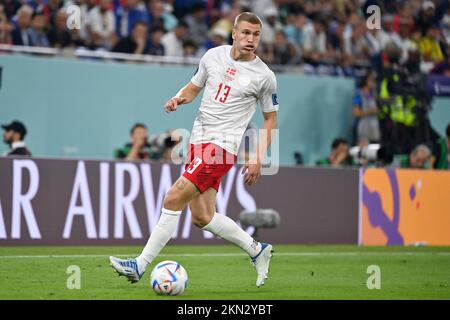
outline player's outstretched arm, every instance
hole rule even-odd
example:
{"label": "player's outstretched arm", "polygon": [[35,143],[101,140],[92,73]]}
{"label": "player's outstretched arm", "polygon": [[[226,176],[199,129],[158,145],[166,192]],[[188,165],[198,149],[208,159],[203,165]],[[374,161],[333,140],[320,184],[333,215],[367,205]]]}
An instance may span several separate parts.
{"label": "player's outstretched arm", "polygon": [[178,110],[177,109],[178,105],[185,104],[192,102],[197,96],[200,92],[202,88],[195,85],[191,82],[189,82],[189,83],[179,90],[179,92],[173,97],[167,101],[164,107],[164,108],[167,113]]}

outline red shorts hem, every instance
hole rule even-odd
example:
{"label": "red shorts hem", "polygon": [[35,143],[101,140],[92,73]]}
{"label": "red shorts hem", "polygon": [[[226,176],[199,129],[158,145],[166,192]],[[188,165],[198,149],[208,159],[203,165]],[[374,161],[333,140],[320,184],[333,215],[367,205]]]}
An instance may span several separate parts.
{"label": "red shorts hem", "polygon": [[[183,176],[194,184],[202,194],[210,187],[217,191],[219,190],[221,177],[227,173],[236,162],[236,156],[229,153],[221,147],[211,143],[202,143],[201,148],[197,145],[195,152],[194,151],[195,146],[191,143],[188,158],[188,164],[186,164]],[[232,159],[231,163],[227,163],[230,159]]]}

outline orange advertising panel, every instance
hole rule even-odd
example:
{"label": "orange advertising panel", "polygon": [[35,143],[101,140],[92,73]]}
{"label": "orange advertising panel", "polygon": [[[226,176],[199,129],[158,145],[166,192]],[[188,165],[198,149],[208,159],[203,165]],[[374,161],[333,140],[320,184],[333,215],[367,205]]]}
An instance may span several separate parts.
{"label": "orange advertising panel", "polygon": [[359,243],[363,245],[450,245],[450,172],[445,171],[376,169],[367,169],[361,172],[359,232]]}

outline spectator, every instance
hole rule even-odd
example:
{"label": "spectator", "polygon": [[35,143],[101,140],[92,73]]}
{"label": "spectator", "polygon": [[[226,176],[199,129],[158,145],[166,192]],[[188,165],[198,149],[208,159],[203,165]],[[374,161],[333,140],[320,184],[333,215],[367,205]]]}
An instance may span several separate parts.
{"label": "spectator", "polygon": [[48,3],[37,10],[43,12],[46,16],[51,28],[52,29],[56,28],[58,12],[60,12],[63,7],[63,1],[59,0],[48,0]]}
{"label": "spectator", "polygon": [[94,0],[65,0],[64,4],[62,9],[67,12],[68,7],[73,5],[77,6],[80,10],[80,29],[76,30],[78,35],[82,42],[87,43],[91,42],[91,36],[89,32],[88,26],[89,22],[89,11],[93,5],[89,2]]}
{"label": "spectator", "polygon": [[[283,29],[287,37],[288,41],[292,43],[300,53],[303,47],[304,35],[304,28],[307,22],[307,18],[302,12],[293,16],[293,21],[288,20],[287,25]],[[292,15],[289,16],[292,17]]]}
{"label": "spectator", "polygon": [[148,131],[146,125],[141,123],[136,123],[132,128],[130,132],[130,136],[131,142],[126,144],[123,148],[115,150],[115,158],[122,159],[131,160],[154,159],[160,158],[160,154],[153,149],[155,149],[149,141]]}
{"label": "spectator", "polygon": [[10,151],[6,152],[6,156],[31,156],[31,153],[26,146],[24,139],[27,133],[27,130],[25,126],[22,122],[16,120],[6,125],[2,125],[3,131],[4,129],[3,138],[4,142],[10,146]]}
{"label": "spectator", "polygon": [[413,51],[418,49],[417,45],[411,38],[410,28],[407,22],[406,22],[401,21],[399,25],[399,28],[398,35],[399,33],[398,44],[401,51],[400,63],[404,63],[408,61],[409,51]]}
{"label": "spectator", "polygon": [[303,51],[304,49],[303,56],[305,62],[314,66],[318,65],[326,55],[327,49],[325,29],[326,31],[326,24],[324,20],[319,18],[310,23],[305,26],[304,34]]}
{"label": "spectator", "polygon": [[206,15],[205,6],[200,3],[194,5],[192,9],[192,13],[186,16],[184,20],[187,24],[189,29],[188,37],[194,41],[197,46],[203,46],[207,40],[208,28],[206,21]]}
{"label": "spectator", "polygon": [[351,159],[349,153],[349,145],[346,139],[341,138],[337,138],[332,142],[331,149],[332,149],[328,157],[324,159],[317,161],[316,164],[320,166],[346,166],[352,164]]}
{"label": "spectator", "polygon": [[430,167],[436,169],[450,169],[450,122],[446,128],[446,136],[440,138],[434,143],[433,148],[433,153],[430,160]]}
{"label": "spectator", "polygon": [[33,14],[33,9],[27,5],[23,5],[17,12],[17,26],[12,32],[12,40],[14,45],[25,46],[31,46],[30,30],[32,14]]}
{"label": "spectator", "polygon": [[160,26],[166,30],[170,31],[175,28],[178,23],[178,19],[173,15],[173,7],[171,3],[167,1],[154,0],[150,0],[147,4],[149,19],[149,26],[152,28],[156,26]]}
{"label": "spectator", "polygon": [[149,1],[147,6],[148,10],[148,18],[149,28],[151,29],[155,27],[165,28],[164,13],[165,10],[162,1],[157,0],[155,1]]}
{"label": "spectator", "polygon": [[45,31],[45,27],[46,23],[45,16],[41,13],[35,13],[33,16],[31,29],[29,31],[31,46],[45,47],[49,47],[49,42]]}
{"label": "spectator", "polygon": [[96,6],[89,10],[88,15],[88,22],[87,27],[90,31],[92,44],[95,47],[101,47],[110,50],[117,41],[117,37],[115,33],[115,27],[116,23],[114,14],[111,9],[111,0],[100,0]]}
{"label": "spectator", "polygon": [[117,35],[121,38],[129,36],[132,32],[137,22],[144,22],[148,24],[148,14],[146,8],[144,4],[141,0],[126,0],[126,1],[123,7],[120,5],[119,0],[114,0],[115,8],[116,31]]}
{"label": "spectator", "polygon": [[266,63],[274,64],[279,65],[292,65],[299,61],[299,57],[296,49],[292,43],[288,42],[286,36],[284,32],[280,30],[276,32],[275,38],[275,42],[273,44],[269,43],[263,44],[263,53],[261,57]]}
{"label": "spectator", "polygon": [[423,61],[428,62],[435,63],[444,60],[444,55],[441,49],[440,43],[441,37],[440,30],[437,25],[433,25],[428,28],[425,36],[421,38],[419,45],[419,49],[422,55]]}
{"label": "spectator", "polygon": [[[212,25],[211,30],[214,30],[219,29],[224,30],[229,36],[232,32],[233,26],[234,25],[234,21],[237,16],[237,15],[241,13],[240,8],[239,6],[235,5],[234,4],[222,18],[218,20]],[[239,2],[235,2],[236,4]]]}
{"label": "spectator", "polygon": [[411,11],[411,5],[409,5],[406,1],[404,2],[400,2],[398,5],[397,14],[394,15],[393,18],[392,30],[395,32],[399,32],[400,30],[400,26],[402,25],[406,25],[408,30],[408,33],[412,32],[412,31],[414,24],[414,20]]}
{"label": "spectator", "polygon": [[0,44],[12,44],[11,32],[13,28],[11,24],[8,20],[8,18],[4,10],[4,8],[3,4],[0,4]]}
{"label": "spectator", "polygon": [[189,30],[188,25],[184,22],[180,22],[174,30],[167,33],[162,37],[161,42],[163,44],[165,51],[166,56],[174,56],[183,57],[183,41],[187,35]]}
{"label": "spectator", "polygon": [[433,1],[427,0],[423,2],[422,7],[417,16],[414,24],[418,26],[421,32],[422,36],[426,35],[427,32],[430,27],[438,22],[436,19],[435,5]]}
{"label": "spectator", "polygon": [[355,119],[355,141],[358,141],[362,139],[366,139],[370,142],[380,142],[380,131],[378,117],[378,110],[376,100],[375,87],[376,85],[375,80],[371,73],[361,78],[359,87],[353,99],[353,108],[352,112]]}
{"label": "spectator", "polygon": [[161,42],[162,37],[164,34],[165,30],[161,27],[153,27],[150,33],[150,39],[147,54],[159,56],[163,56],[165,55],[165,51],[164,47]]}
{"label": "spectator", "polygon": [[21,1],[17,0],[2,0],[0,5],[2,5],[4,9],[3,9],[6,16],[9,21],[11,21],[11,20],[20,8],[22,6]]}
{"label": "spectator", "polygon": [[62,48],[80,46],[84,46],[84,41],[80,37],[79,31],[77,29],[69,30],[67,28],[67,14],[64,9],[60,9],[57,14],[55,21],[55,27],[51,29],[48,35],[48,39],[52,47],[58,48]]}
{"label": "spectator", "polygon": [[148,39],[147,41],[148,27],[145,22],[138,21],[134,27],[131,35],[121,39],[114,47],[112,50],[113,52],[133,54],[146,54],[148,50]]}
{"label": "spectator", "polygon": [[196,57],[196,55],[198,48],[196,42],[190,39],[186,39],[188,40],[183,41],[183,57],[186,58],[191,58]]}
{"label": "spectator", "polygon": [[420,144],[413,149],[409,155],[405,154],[398,155],[394,156],[394,160],[393,165],[395,167],[405,168],[418,169],[425,169],[429,168],[430,163],[429,162],[431,158],[431,152],[429,148],[424,144]]}
{"label": "spectator", "polygon": [[366,61],[370,58],[370,54],[369,43],[365,35],[365,25],[361,22],[357,22],[352,28],[351,33],[344,37],[344,51],[347,58],[354,62],[359,62]]}
{"label": "spectator", "polygon": [[278,20],[278,10],[274,5],[273,7],[269,7],[264,10],[264,15],[262,16],[263,20],[263,25],[261,33],[261,44],[263,45],[268,43],[273,44],[275,40],[275,36],[276,32],[282,29],[282,26]]}

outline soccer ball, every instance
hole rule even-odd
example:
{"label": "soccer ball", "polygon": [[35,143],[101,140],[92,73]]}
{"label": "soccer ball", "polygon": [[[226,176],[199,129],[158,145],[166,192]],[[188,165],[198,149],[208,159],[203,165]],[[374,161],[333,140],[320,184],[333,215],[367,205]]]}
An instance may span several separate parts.
{"label": "soccer ball", "polygon": [[154,291],[159,295],[169,295],[173,296],[182,294],[187,286],[188,280],[188,276],[186,271],[183,266],[179,263],[174,261],[167,260],[159,263],[154,267],[150,276],[150,283]]}

